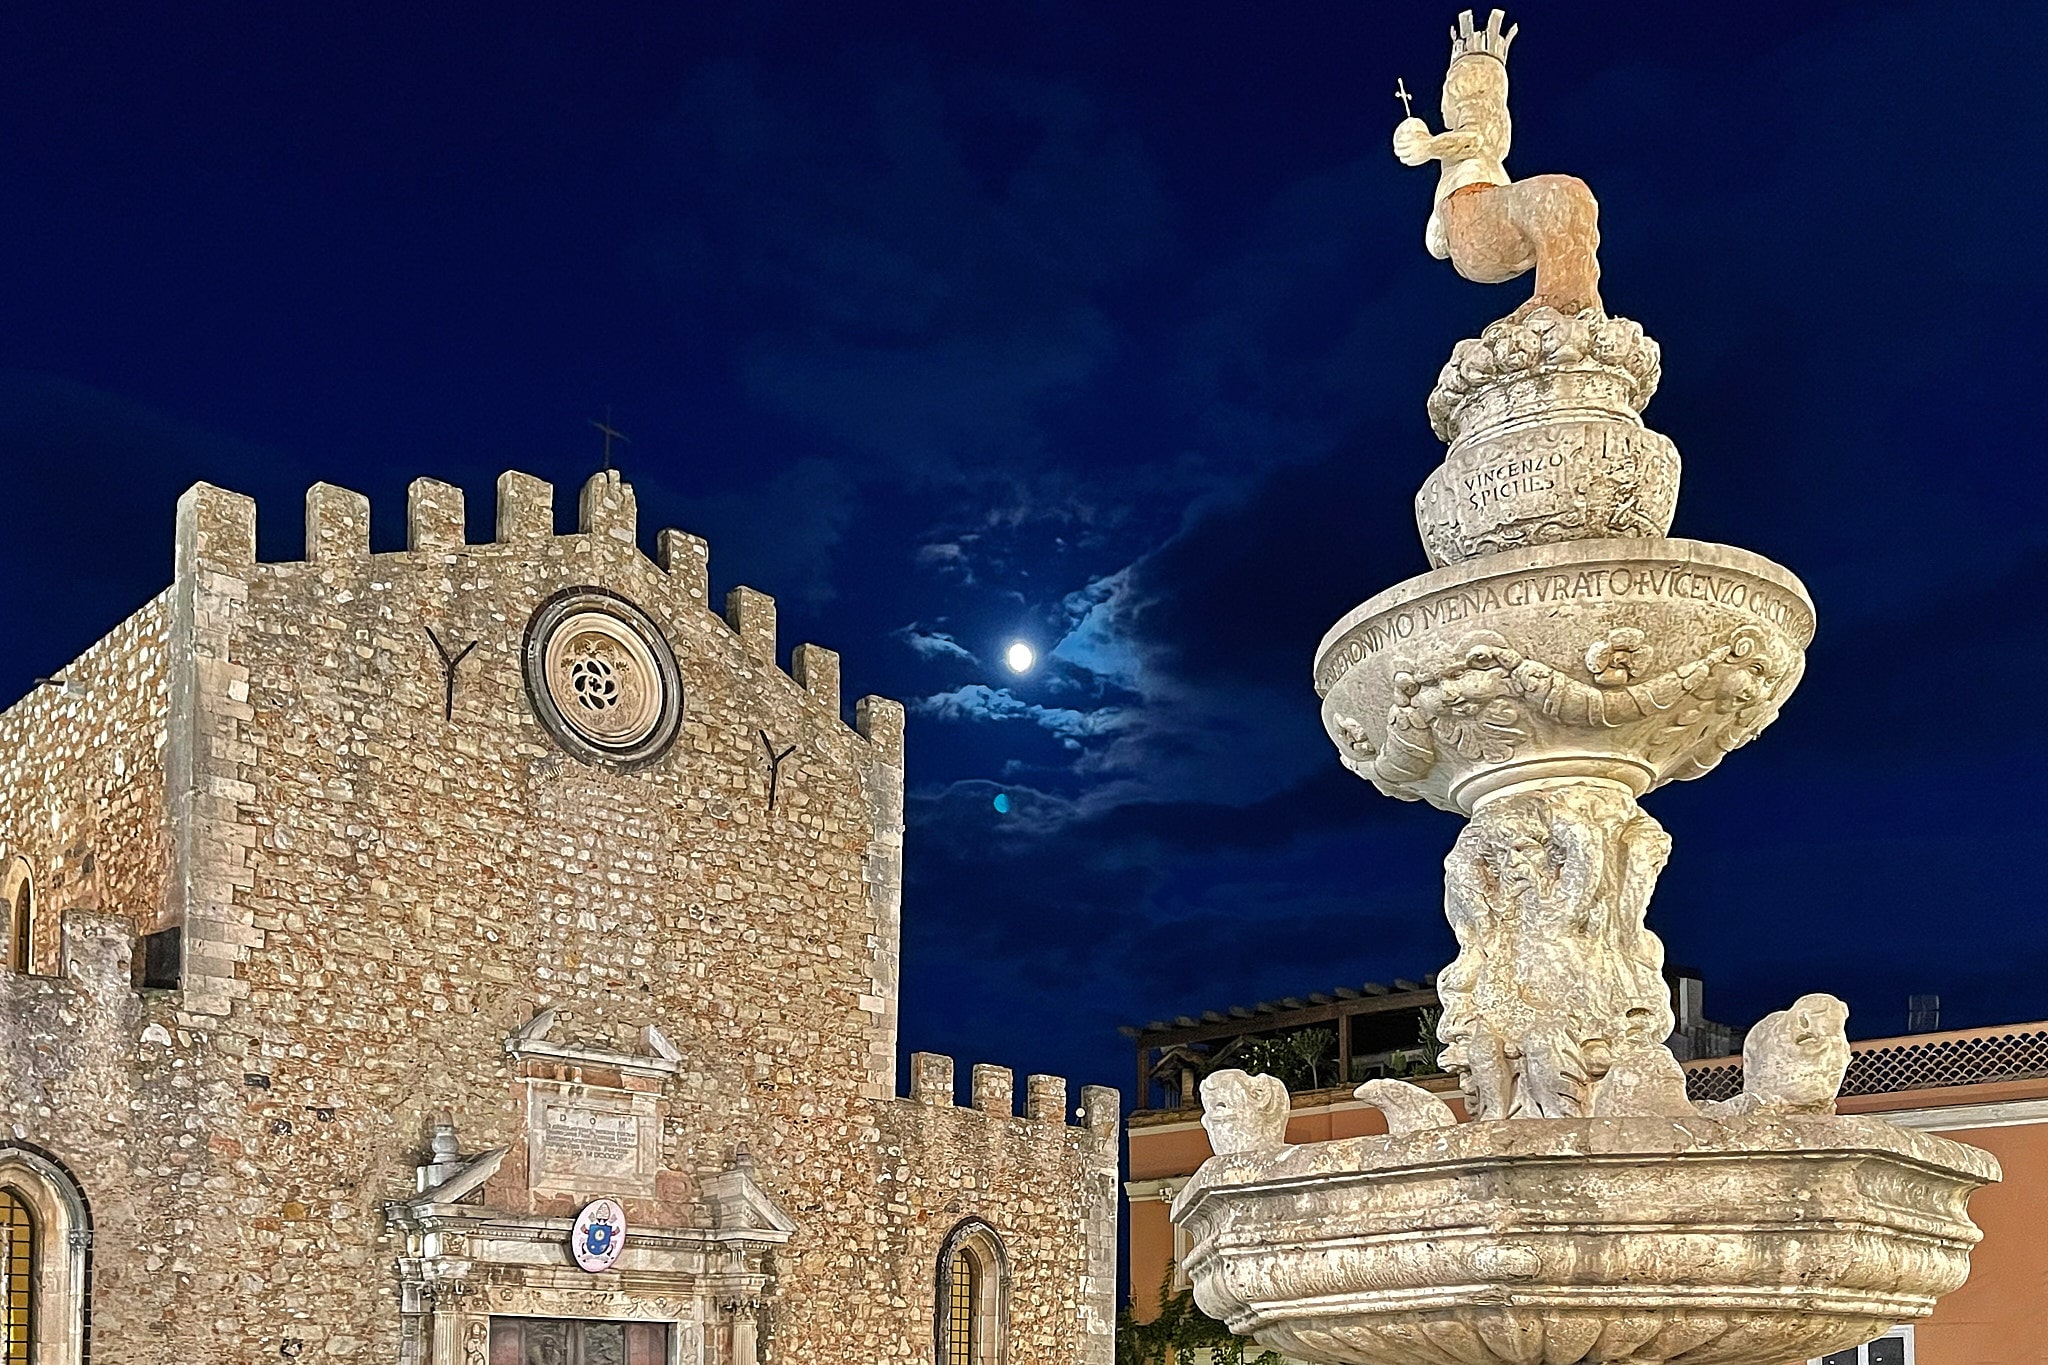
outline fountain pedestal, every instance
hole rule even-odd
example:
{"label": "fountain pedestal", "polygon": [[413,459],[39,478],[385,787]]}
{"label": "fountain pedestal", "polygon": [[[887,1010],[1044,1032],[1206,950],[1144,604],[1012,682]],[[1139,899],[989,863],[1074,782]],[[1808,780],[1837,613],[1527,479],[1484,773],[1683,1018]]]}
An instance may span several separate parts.
{"label": "fountain pedestal", "polygon": [[1968,1274],[1970,1192],[2000,1176],[1990,1155],[1952,1141],[1834,1112],[1849,1053],[1842,1002],[1810,994],[1750,1030],[1740,1097],[1695,1106],[1665,1042],[1672,1028],[1661,944],[1644,919],[1671,840],[1636,800],[1669,781],[1700,777],[1764,730],[1799,683],[1816,623],[1811,599],[1791,572],[1739,548],[1668,537],[1681,473],[1676,447],[1640,418],[1662,375],[1657,344],[1598,302],[1597,208],[1583,183],[1564,176],[1508,179],[1505,55],[1515,33],[1496,11],[1483,31],[1461,15],[1444,90],[1445,133],[1408,118],[1394,135],[1402,161],[1444,163],[1427,241],[1469,278],[1492,283],[1535,269],[1536,297],[1453,352],[1429,400],[1430,422],[1449,450],[1416,497],[1417,525],[1433,569],[1371,598],[1330,630],[1314,662],[1325,727],[1345,765],[1385,793],[1470,817],[1445,861],[1445,909],[1460,950],[1440,976],[1442,1064],[1457,1075],[1471,1122],[1416,1087],[1382,1079],[1358,1091],[1388,1115],[1390,1134],[1289,1147],[1286,1090],[1274,1079],[1218,1070],[1201,1087],[1213,1151],[1171,1210],[1193,1238],[1185,1268],[1203,1310],[1288,1356],[1333,1365],[1773,1365],[1834,1352],[1925,1314]]}

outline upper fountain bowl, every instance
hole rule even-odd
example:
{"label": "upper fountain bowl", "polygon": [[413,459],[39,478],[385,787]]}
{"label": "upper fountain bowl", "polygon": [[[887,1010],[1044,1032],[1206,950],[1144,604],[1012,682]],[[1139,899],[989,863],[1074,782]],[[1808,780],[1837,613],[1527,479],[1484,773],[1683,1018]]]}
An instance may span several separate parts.
{"label": "upper fountain bowl", "polygon": [[1660,538],[1567,541],[1496,553],[1432,571],[1383,591],[1341,619],[1319,646],[1314,670],[1324,723],[1345,764],[1388,794],[1469,814],[1491,792],[1558,778],[1613,780],[1639,795],[1668,781],[1699,776],[1767,726],[1799,681],[1816,620],[1811,600],[1797,577],[1767,559],[1730,546]]}

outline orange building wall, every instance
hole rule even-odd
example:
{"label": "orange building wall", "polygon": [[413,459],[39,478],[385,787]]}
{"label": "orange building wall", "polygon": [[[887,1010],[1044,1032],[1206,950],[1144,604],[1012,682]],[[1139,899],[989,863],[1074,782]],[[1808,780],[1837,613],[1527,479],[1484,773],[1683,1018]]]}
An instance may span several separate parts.
{"label": "orange building wall", "polygon": [[1953,1131],[1939,1134],[1990,1151],[2004,1165],[2004,1183],[1984,1189],[1971,1198],[1970,1214],[1985,1234],[1972,1257],[1970,1277],[1966,1285],[1942,1299],[1932,1316],[1916,1326],[1916,1365],[2048,1365],[2048,1123]]}

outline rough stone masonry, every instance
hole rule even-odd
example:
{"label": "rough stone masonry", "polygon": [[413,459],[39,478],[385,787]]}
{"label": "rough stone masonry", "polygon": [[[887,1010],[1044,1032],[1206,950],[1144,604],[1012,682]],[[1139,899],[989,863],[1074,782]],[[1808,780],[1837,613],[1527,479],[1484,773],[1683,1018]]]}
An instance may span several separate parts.
{"label": "rough stone masonry", "polygon": [[[341,1359],[456,1365],[577,1359],[703,1363],[954,1361],[962,1332],[975,1362],[1108,1364],[1112,1356],[1117,1094],[1032,1076],[1018,1115],[1008,1071],[976,1066],[968,1106],[956,1105],[950,1060],[918,1055],[909,1097],[896,1078],[904,717],[898,704],[869,696],[843,724],[836,654],[804,644],[779,668],[773,599],[743,587],[709,610],[705,542],[663,531],[654,561],[639,551],[633,490],[610,472],[583,488],[576,533],[556,535],[552,488],[510,472],[498,483],[495,539],[470,544],[460,490],[428,479],[411,485],[406,550],[372,554],[367,500],[326,484],[307,494],[304,561],[257,563],[253,502],[202,484],[180,499],[172,586],[0,719],[0,848],[8,951],[0,974],[0,1180],[39,1218],[33,1328],[37,1364]],[[626,1228],[607,1268],[579,1267],[580,1210],[616,1199]]]}

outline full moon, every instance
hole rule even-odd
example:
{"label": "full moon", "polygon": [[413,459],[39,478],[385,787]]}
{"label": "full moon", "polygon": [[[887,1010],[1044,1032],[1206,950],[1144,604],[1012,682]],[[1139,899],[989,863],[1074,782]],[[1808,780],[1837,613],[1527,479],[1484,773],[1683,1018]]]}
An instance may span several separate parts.
{"label": "full moon", "polygon": [[1015,641],[1008,646],[1005,657],[1008,667],[1014,672],[1022,674],[1029,671],[1035,663],[1035,652],[1030,645],[1022,641]]}

